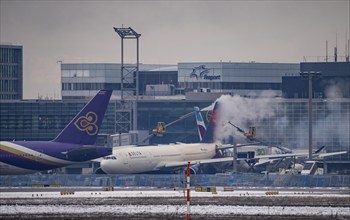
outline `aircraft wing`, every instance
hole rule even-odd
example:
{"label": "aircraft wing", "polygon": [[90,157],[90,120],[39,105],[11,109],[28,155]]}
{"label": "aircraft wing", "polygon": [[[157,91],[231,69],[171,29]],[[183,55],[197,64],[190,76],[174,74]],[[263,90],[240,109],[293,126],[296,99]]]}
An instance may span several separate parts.
{"label": "aircraft wing", "polygon": [[[308,153],[286,153],[288,154],[283,154],[265,155],[258,155],[253,158],[255,159],[274,159],[290,157],[307,157],[308,155]],[[346,151],[338,151],[340,152],[322,153],[313,154],[314,157],[321,158],[337,155],[345,154],[348,152]]]}
{"label": "aircraft wing", "polygon": [[339,152],[325,153],[319,153],[317,156],[320,158],[324,158],[325,157],[337,155],[345,154],[348,152],[346,151],[341,151]]}
{"label": "aircraft wing", "polygon": [[290,157],[307,157],[308,155],[308,153],[289,153],[287,154],[280,154],[264,155],[257,155],[253,158],[258,159],[274,159]]}
{"label": "aircraft wing", "polygon": [[259,145],[262,143],[256,142],[252,143],[242,144],[238,144],[235,146],[231,144],[215,145],[218,147],[215,149],[219,150],[223,150],[232,148],[237,147],[237,148],[246,146]]}
{"label": "aircraft wing", "polygon": [[[270,162],[272,159],[276,159],[290,157],[307,157],[309,153],[288,153],[290,154],[286,154],[264,155],[257,155],[253,158],[237,158],[237,162],[239,160],[248,160],[253,161],[253,160],[257,161],[257,164],[262,165],[262,164]],[[193,160],[189,162],[191,162],[191,166],[196,166],[206,164],[220,163],[227,162],[233,162],[233,158],[231,157],[226,157],[222,158],[205,159],[201,160]],[[158,166],[159,169],[163,169],[178,168],[187,166],[188,162],[189,161],[177,161],[173,162],[167,162],[163,163]],[[314,155],[320,157],[324,157],[338,155],[347,153],[347,151],[340,151],[342,152],[337,152],[320,154]]]}
{"label": "aircraft wing", "polygon": [[[266,155],[257,155],[253,158],[237,158],[237,162],[239,160],[253,160],[258,161],[261,159],[265,160],[263,161],[268,161],[268,159],[275,159],[287,157],[300,156],[308,156],[308,154],[306,153],[300,153],[298,154],[286,154]],[[193,160],[189,162],[191,162],[191,166],[196,165],[209,164],[218,163],[229,162],[233,162],[233,157],[225,157],[223,158],[204,159],[202,160]],[[180,161],[176,162],[167,162],[159,166],[160,169],[165,168],[174,168],[187,166],[188,161]],[[232,144],[231,147],[227,146],[222,147],[224,148],[220,148],[218,149],[223,149],[232,148]]]}
{"label": "aircraft wing", "polygon": [[[193,160],[189,162],[191,162],[191,166],[198,165],[209,164],[218,163],[229,162],[233,162],[233,158],[231,157],[226,157],[222,158],[205,159],[201,160]],[[179,161],[177,162],[167,162],[163,164],[162,164],[160,168],[174,168],[187,166],[188,162],[186,161]],[[247,159],[251,160],[255,160],[255,158],[237,158],[237,160],[247,160]]]}

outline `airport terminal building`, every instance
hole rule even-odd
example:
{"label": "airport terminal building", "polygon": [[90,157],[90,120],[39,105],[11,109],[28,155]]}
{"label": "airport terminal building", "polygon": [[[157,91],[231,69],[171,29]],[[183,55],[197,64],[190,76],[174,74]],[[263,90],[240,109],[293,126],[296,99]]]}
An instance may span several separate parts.
{"label": "airport terminal building", "polygon": [[298,75],[300,70],[300,64],[266,63],[258,63],[254,62],[246,63],[224,62],[219,62],[217,63],[178,63],[178,75],[179,87],[184,88],[186,91],[222,93],[226,93],[237,94],[243,96],[252,96],[257,95],[264,90],[275,90],[277,96],[281,96],[282,76]]}
{"label": "airport terminal building", "polygon": [[[113,95],[114,99],[120,98],[121,94],[121,64],[103,63],[83,63],[85,64],[78,63],[74,63],[70,64],[66,63],[61,63],[61,79],[62,87],[61,93],[63,100],[72,99],[83,99],[94,96],[98,90],[103,89],[113,89]],[[140,72],[140,79],[143,80],[142,82],[149,80],[150,77],[144,77],[146,74],[154,72],[153,70],[168,66],[168,65],[140,64],[139,70]],[[151,84],[161,84],[157,77],[151,77],[153,79],[158,79],[155,81]],[[145,88],[141,87],[140,92],[145,91]],[[146,87],[145,82],[139,85]]]}
{"label": "airport terminal building", "polygon": [[[282,95],[282,76],[295,76],[299,74],[300,64],[259,63],[236,63],[214,62],[212,63],[180,63],[176,66],[166,65],[140,64],[139,71],[139,94],[149,96],[157,96],[185,94],[185,92],[229,93],[247,96],[252,96],[264,90],[273,89],[279,97]],[[61,69],[62,91],[62,99],[69,99],[89,97],[101,88],[110,89],[114,89],[114,95],[120,96],[121,82],[121,64],[71,64],[61,63]]]}
{"label": "airport terminal building", "polygon": [[[139,73],[139,98],[137,102],[137,130],[145,130],[149,131],[155,127],[158,121],[171,122],[192,111],[194,106],[203,108],[209,105],[223,94],[238,95],[245,97],[258,97],[264,89],[274,91],[275,96],[272,102],[279,113],[270,118],[255,124],[260,135],[271,145],[281,144],[292,149],[308,149],[308,127],[307,123],[308,101],[306,94],[307,80],[300,79],[299,72],[308,70],[312,68],[325,74],[325,79],[319,86],[315,84],[313,115],[314,136],[313,141],[315,148],[325,145],[328,152],[343,150],[350,152],[350,97],[347,89],[350,76],[350,62],[301,64],[285,63],[269,63],[207,62],[198,62],[194,63],[179,63],[175,65],[164,65],[140,64]],[[110,145],[107,136],[122,132],[118,128],[122,127],[120,119],[123,115],[119,112],[121,81],[121,64],[78,64],[61,63],[62,100],[19,100],[1,101],[0,140],[49,140],[54,138],[57,134],[92,96],[100,89],[115,89],[103,122],[100,143],[106,145]],[[199,142],[194,115],[169,127],[163,137],[155,137],[150,140],[150,144],[182,142]],[[350,153],[344,155],[327,158],[329,172],[333,172],[341,164],[348,167],[350,163]],[[345,82],[345,86],[336,87],[336,95],[330,98],[325,97],[331,87],[326,82],[335,80]]]}

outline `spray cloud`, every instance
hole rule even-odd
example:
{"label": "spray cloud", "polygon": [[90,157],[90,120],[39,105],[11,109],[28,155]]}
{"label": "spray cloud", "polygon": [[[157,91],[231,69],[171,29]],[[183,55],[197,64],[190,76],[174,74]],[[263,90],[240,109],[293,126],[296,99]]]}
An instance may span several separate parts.
{"label": "spray cloud", "polygon": [[[215,101],[220,101],[219,117],[217,118],[215,134],[215,138],[223,143],[231,142],[233,137],[233,143],[244,143],[248,140],[232,126],[227,122],[229,121],[241,128],[245,130],[251,125],[257,125],[257,137],[273,144],[280,144],[291,149],[296,148],[303,148],[307,149],[308,144],[307,105],[307,100],[284,100],[280,98],[275,98],[277,94],[272,91],[264,91],[260,95],[253,98],[242,97],[238,95],[231,96],[229,95],[223,95]],[[334,98],[339,96],[343,90],[340,85],[337,83],[329,86],[326,90],[326,94],[329,98],[325,101],[321,99],[315,99],[313,107],[313,137],[314,149],[323,145],[328,146],[327,151],[335,151],[340,149],[331,148],[333,146],[341,146],[342,148],[350,146],[350,136],[349,132],[350,124],[350,108],[339,99]]]}
{"label": "spray cloud", "polygon": [[259,96],[252,98],[248,98],[237,95],[232,96],[228,95],[223,95],[217,100],[220,104],[219,114],[220,116],[218,119],[215,133],[216,137],[219,141],[226,142],[233,136],[234,142],[240,142],[245,140],[245,137],[235,129],[232,125],[228,124],[228,120],[229,121],[238,126],[244,129],[248,127],[252,124],[258,124],[264,120],[272,117],[276,115],[278,108],[274,105],[272,103],[276,94],[275,92],[268,90],[262,92]]}

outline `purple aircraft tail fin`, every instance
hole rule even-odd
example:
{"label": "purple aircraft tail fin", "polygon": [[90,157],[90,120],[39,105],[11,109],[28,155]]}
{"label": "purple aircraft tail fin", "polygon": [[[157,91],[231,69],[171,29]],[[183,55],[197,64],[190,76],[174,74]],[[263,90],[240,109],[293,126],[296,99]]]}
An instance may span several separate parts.
{"label": "purple aircraft tail fin", "polygon": [[59,134],[53,141],[57,142],[88,145],[93,145],[95,142],[106,110],[113,90],[100,90],[89,102]]}
{"label": "purple aircraft tail fin", "polygon": [[213,109],[207,129],[203,138],[202,142],[207,143],[213,143],[215,140],[214,133],[216,125],[216,121],[218,116],[218,112],[219,104],[220,103],[216,102]]}

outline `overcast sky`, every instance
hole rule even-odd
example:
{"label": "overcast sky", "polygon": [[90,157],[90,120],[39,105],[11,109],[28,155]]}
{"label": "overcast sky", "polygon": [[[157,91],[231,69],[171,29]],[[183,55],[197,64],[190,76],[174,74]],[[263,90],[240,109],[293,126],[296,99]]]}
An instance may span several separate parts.
{"label": "overcast sky", "polygon": [[[0,39],[2,43],[9,42],[15,45],[22,45],[24,54],[24,98],[37,98],[38,94],[57,98],[60,94],[60,66],[57,61],[68,63],[120,63],[121,45],[119,36],[114,32],[113,27],[131,27],[142,35],[140,39],[140,62],[148,64],[176,64],[180,62],[215,62],[219,61],[246,62],[252,61],[261,62],[298,63],[303,61],[303,56],[325,56],[326,40],[328,40],[329,54],[333,51],[337,35],[339,56],[345,56],[346,32],[349,39],[350,19],[350,1],[206,1],[78,1],[8,1],[0,0]],[[126,61],[132,62],[131,53],[126,53]],[[127,43],[126,48],[134,49],[134,44]]]}

